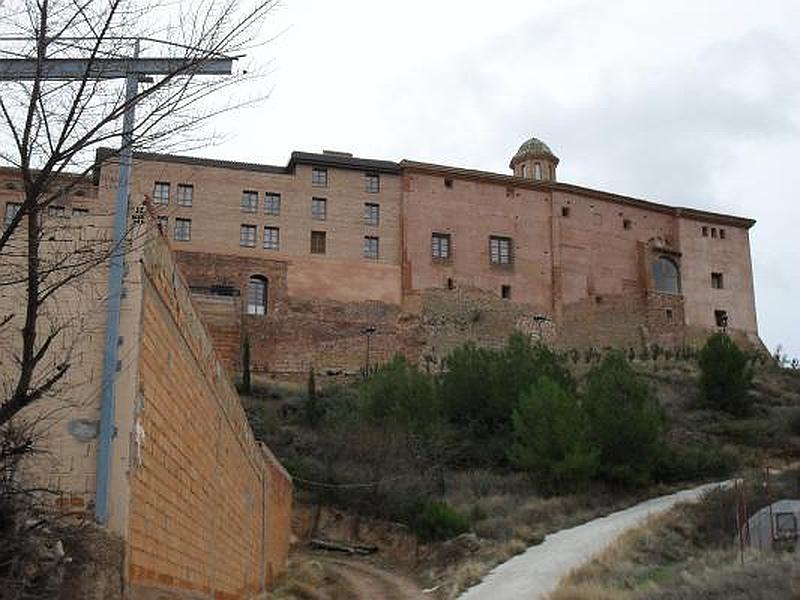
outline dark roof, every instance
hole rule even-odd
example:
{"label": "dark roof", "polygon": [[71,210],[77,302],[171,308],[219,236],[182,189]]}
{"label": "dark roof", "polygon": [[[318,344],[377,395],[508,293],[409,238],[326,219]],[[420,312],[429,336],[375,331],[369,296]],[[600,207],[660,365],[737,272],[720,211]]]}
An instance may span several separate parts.
{"label": "dark roof", "polygon": [[656,202],[559,182],[541,181],[484,171],[404,160],[399,163],[402,169],[468,180],[480,181],[520,188],[565,192],[677,216],[747,228],[751,227],[756,223],[753,219],[684,207],[677,207]]}
{"label": "dark roof", "polygon": [[[214,159],[175,155],[144,152],[134,152],[134,159],[181,164],[196,166],[220,168],[275,174],[292,174],[297,164],[326,166],[357,170],[399,174],[400,170],[398,163],[389,161],[359,158],[343,153],[324,153],[320,154],[294,151],[286,166],[281,166]],[[96,155],[97,164],[115,155],[116,151],[106,148],[99,148]]]}

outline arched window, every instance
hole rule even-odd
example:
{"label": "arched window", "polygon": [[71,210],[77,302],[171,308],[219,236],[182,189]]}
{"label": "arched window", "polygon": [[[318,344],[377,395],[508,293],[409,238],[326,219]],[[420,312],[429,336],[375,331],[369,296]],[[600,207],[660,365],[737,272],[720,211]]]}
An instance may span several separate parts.
{"label": "arched window", "polygon": [[521,172],[521,177],[527,177],[527,166],[526,164],[522,164],[520,174]]}
{"label": "arched window", "polygon": [[247,292],[247,314],[252,315],[266,315],[267,305],[268,280],[260,275],[254,275],[249,278]]}
{"label": "arched window", "polygon": [[534,181],[535,180],[541,180],[542,178],[542,171],[541,164],[537,162],[538,163],[534,163],[533,174]]}
{"label": "arched window", "polygon": [[669,258],[663,256],[658,258],[653,262],[652,271],[655,289],[658,291],[674,294],[680,294],[680,279],[679,270],[674,261]]}

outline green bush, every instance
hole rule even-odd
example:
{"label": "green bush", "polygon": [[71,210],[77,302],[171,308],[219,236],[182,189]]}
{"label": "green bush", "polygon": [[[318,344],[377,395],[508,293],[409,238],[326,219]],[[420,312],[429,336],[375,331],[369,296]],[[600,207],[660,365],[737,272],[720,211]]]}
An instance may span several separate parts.
{"label": "green bush", "polygon": [[565,390],[547,376],[542,376],[521,398],[512,416],[515,438],[509,454],[510,461],[517,467],[529,472],[549,489],[560,490],[572,488],[585,482],[595,474],[598,466],[599,451],[589,443],[586,416],[573,394]]}
{"label": "green bush", "polygon": [[643,485],[649,482],[657,462],[664,418],[660,408],[652,398],[648,386],[636,375],[622,353],[610,353],[590,372],[584,404],[589,423],[591,441],[600,451],[599,475],[608,481],[627,486]]}
{"label": "green bush", "polygon": [[747,356],[725,333],[717,333],[710,336],[698,356],[698,362],[701,373],[700,386],[703,399],[708,407],[725,411],[735,416],[746,416],[752,410],[752,401],[748,393],[752,383],[752,370]]}
{"label": "green bush", "polygon": [[664,444],[652,478],[661,482],[668,483],[699,479],[707,477],[725,477],[741,466],[741,457],[732,447],[711,443],[696,444],[678,443],[673,443]]}
{"label": "green bush", "polygon": [[452,538],[469,530],[469,523],[467,518],[459,513],[445,501],[433,501],[422,505],[416,516],[412,521],[412,527],[417,536],[424,542],[438,541]]}

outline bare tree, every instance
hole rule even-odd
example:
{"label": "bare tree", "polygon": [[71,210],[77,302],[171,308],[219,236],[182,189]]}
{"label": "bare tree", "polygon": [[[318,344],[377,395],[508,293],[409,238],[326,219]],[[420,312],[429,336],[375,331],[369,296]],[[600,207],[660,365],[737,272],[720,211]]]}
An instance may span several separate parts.
{"label": "bare tree", "polygon": [[[242,71],[226,78],[205,78],[198,74],[199,67],[212,61],[237,56],[263,42],[261,28],[277,0],[205,0],[191,1],[101,0],[13,0],[0,3],[0,58],[26,59],[33,73],[25,81],[0,80],[0,164],[18,169],[21,191],[17,210],[7,211],[5,227],[0,234],[0,288],[16,286],[24,292],[18,311],[0,315],[0,341],[19,336],[12,344],[15,367],[0,399],[0,428],[23,409],[54,390],[70,368],[70,353],[59,340],[74,322],[43,314],[50,300],[65,287],[79,285],[85,276],[118,249],[107,239],[82,240],[72,235],[65,249],[57,250],[58,237],[64,228],[49,214],[61,198],[85,186],[99,165],[97,149],[108,145],[116,149],[102,154],[104,163],[115,162],[126,149],[149,151],[191,147],[210,142],[204,126],[213,116],[259,99],[264,95],[230,101],[236,94],[219,94],[260,74]],[[136,94],[127,96],[123,79],[107,79],[116,70],[124,69],[133,56],[145,57],[154,55],[176,59],[169,70],[140,81]],[[73,59],[84,60],[68,80],[53,80],[53,65],[70,65]],[[137,107],[131,135],[123,137],[123,118],[132,104]]]}

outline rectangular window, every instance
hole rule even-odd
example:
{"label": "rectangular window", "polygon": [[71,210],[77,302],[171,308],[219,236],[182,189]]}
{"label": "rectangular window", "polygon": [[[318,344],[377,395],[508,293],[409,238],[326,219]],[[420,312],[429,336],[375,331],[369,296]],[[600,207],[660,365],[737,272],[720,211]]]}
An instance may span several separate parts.
{"label": "rectangular window", "polygon": [[153,197],[153,201],[155,204],[168,205],[170,196],[170,182],[155,182],[154,186]]}
{"label": "rectangular window", "polygon": [[708,237],[709,232],[707,226],[703,226],[702,229],[702,236],[704,237]]}
{"label": "rectangular window", "polygon": [[365,236],[364,239],[363,250],[363,254],[364,258],[369,259],[377,260],[379,257],[379,237]]}
{"label": "rectangular window", "polygon": [[322,231],[312,231],[310,239],[310,250],[312,254],[326,254],[326,232]]}
{"label": "rectangular window", "polygon": [[714,312],[715,322],[717,327],[726,328],[728,324],[728,316],[726,310],[715,310]]}
{"label": "rectangular window", "polygon": [[21,208],[21,203],[13,202],[6,202],[4,222],[8,227],[19,212]]}
{"label": "rectangular window", "polygon": [[193,185],[189,184],[178,184],[177,189],[177,196],[176,201],[179,206],[191,207],[193,203]]}
{"label": "rectangular window", "polygon": [[72,211],[72,216],[78,218],[88,216],[89,212],[89,210],[85,208],[73,208]]}
{"label": "rectangular window", "polygon": [[439,233],[433,232],[431,239],[431,246],[432,258],[435,260],[449,260],[451,256],[451,234]]}
{"label": "rectangular window", "polygon": [[257,234],[256,231],[257,229],[255,225],[242,224],[240,227],[240,246],[247,247],[255,247]]}
{"label": "rectangular window", "polygon": [[510,265],[512,262],[511,238],[496,236],[490,236],[489,245],[490,243],[490,263],[497,265]]}
{"label": "rectangular window", "polygon": [[177,241],[191,241],[191,220],[189,219],[176,218],[175,220],[174,239]]}
{"label": "rectangular window", "polygon": [[378,193],[380,190],[380,178],[379,174],[375,173],[365,173],[365,191],[369,193]]}
{"label": "rectangular window", "polygon": [[246,190],[242,192],[241,203],[241,212],[253,213],[257,212],[258,204],[258,192]]}
{"label": "rectangular window", "polygon": [[281,196],[279,193],[275,193],[267,192],[265,195],[265,199],[264,210],[265,214],[271,216],[279,216],[281,208]]}
{"label": "rectangular window", "polygon": [[630,230],[632,227],[632,223],[630,219],[623,219],[623,229],[628,230]]}
{"label": "rectangular window", "polygon": [[570,207],[568,206],[562,206],[561,209],[561,216],[567,219],[570,215]]}
{"label": "rectangular window", "polygon": [[166,236],[168,235],[169,221],[168,216],[158,216],[157,221],[160,231]]}
{"label": "rectangular window", "polygon": [[311,209],[311,215],[312,219],[317,220],[326,220],[327,216],[327,203],[326,199],[322,198],[318,198],[314,197],[316,198],[312,198]]}
{"label": "rectangular window", "polygon": [[673,322],[674,317],[672,308],[667,308],[665,311],[666,321],[670,323]]}
{"label": "rectangular window", "polygon": [[726,236],[726,232],[724,228],[720,228],[719,231],[719,235],[720,239],[725,239]]}
{"label": "rectangular window", "polygon": [[66,216],[66,210],[64,206],[60,206],[50,205],[48,208],[48,217],[63,218]]}
{"label": "rectangular window", "polygon": [[319,187],[327,187],[328,183],[328,172],[326,168],[316,168],[316,167],[312,169],[312,185]]}
{"label": "rectangular window", "polygon": [[711,280],[712,288],[717,289],[723,289],[724,286],[723,281],[723,273],[713,272],[711,274]]}
{"label": "rectangular window", "polygon": [[280,233],[279,228],[270,226],[266,226],[264,229],[264,238],[263,245],[264,249],[271,250],[279,250],[280,244]]}
{"label": "rectangular window", "polygon": [[511,286],[509,285],[502,285],[501,288],[501,297],[504,299],[510,299],[511,297]]}
{"label": "rectangular window", "polygon": [[713,227],[711,229],[711,237],[713,238],[717,238],[717,228]]}
{"label": "rectangular window", "polygon": [[374,203],[365,203],[364,208],[364,219],[366,224],[370,226],[378,226],[380,217],[380,208],[378,204]]}

